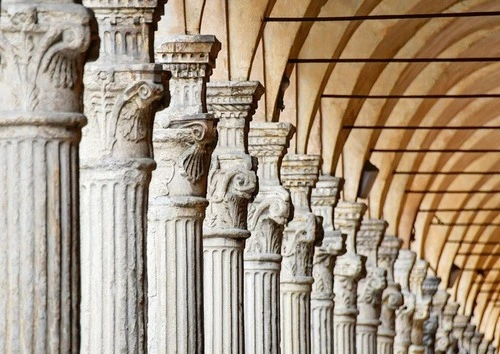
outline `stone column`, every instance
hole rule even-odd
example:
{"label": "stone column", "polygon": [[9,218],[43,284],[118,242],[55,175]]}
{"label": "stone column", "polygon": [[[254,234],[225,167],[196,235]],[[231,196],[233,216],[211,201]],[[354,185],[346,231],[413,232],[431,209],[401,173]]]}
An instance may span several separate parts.
{"label": "stone column", "polygon": [[409,354],[422,354],[425,352],[424,337],[424,326],[425,322],[429,317],[431,303],[433,294],[431,289],[434,285],[434,280],[438,279],[435,287],[434,294],[441,279],[437,278],[426,277],[428,269],[428,262],[424,260],[417,260],[412,270],[410,277],[410,287],[416,298],[416,304],[412,322],[411,339],[412,344],[409,349]]}
{"label": "stone column", "polygon": [[3,0],[0,6],[0,265],[2,272],[0,279],[0,353],[77,353],[79,346],[78,324],[79,310],[79,275],[80,269],[78,255],[79,234],[78,213],[78,157],[82,126],[86,123],[81,104],[83,56],[90,42],[89,15],[85,9],[69,0],[50,1],[32,0]]}
{"label": "stone column", "polygon": [[484,335],[483,333],[476,331],[474,334],[474,335],[471,340],[470,353],[471,354],[478,354],[479,352],[479,347],[483,339]]}
{"label": "stone column", "polygon": [[245,291],[244,305],[245,313],[245,354],[280,354],[280,319],[279,294],[281,262],[281,247],[284,227],[290,215],[290,196],[287,190],[281,186],[279,174],[282,159],[294,130],[293,126],[289,123],[257,122],[251,124],[249,135],[249,153],[258,159],[258,166],[257,171],[259,182],[259,191],[253,202],[249,205],[248,220],[248,228],[251,234],[246,243],[244,255],[244,269]]}
{"label": "stone column", "polygon": [[463,348],[467,354],[471,354],[472,343],[472,339],[474,335],[476,328],[476,326],[469,323],[467,325],[463,334]]}
{"label": "stone column", "polygon": [[311,189],[315,184],[318,178],[320,163],[320,156],[296,154],[284,156],[281,172],[283,185],[290,191],[294,212],[293,218],[286,227],[283,235],[282,254],[283,258],[280,282],[281,328],[281,347],[282,353],[297,354],[309,354],[311,349],[310,332],[310,304],[311,286],[313,282],[312,274],[314,247],[320,245],[322,240],[321,228],[321,220],[311,212],[310,203]]}
{"label": "stone column", "polygon": [[256,188],[256,177],[252,167],[252,161],[247,149],[249,121],[255,110],[257,101],[263,92],[262,86],[257,82],[211,82],[207,88],[207,102],[209,109],[218,119],[218,142],[213,154],[209,171],[207,197],[209,204],[203,226],[204,289],[205,352],[213,354],[240,353],[244,352],[243,283],[243,253],[246,239],[250,236],[247,226],[247,208]]}
{"label": "stone column", "polygon": [[333,327],[334,305],[333,282],[333,271],[336,257],[345,252],[345,237],[340,230],[335,230],[333,224],[333,212],[338,200],[343,181],[341,178],[326,175],[320,176],[315,188],[313,189],[311,199],[312,209],[315,214],[323,218],[324,239],[321,247],[316,247],[313,262],[313,277],[314,281],[312,286],[311,301],[311,349],[313,354],[333,354],[333,345],[334,334]]}
{"label": "stone column", "polygon": [[153,144],[158,168],[152,176],[148,219],[149,223],[147,246],[148,264],[148,352],[152,354],[159,353],[203,353],[203,327],[202,228],[207,202],[205,198],[209,161],[215,139],[215,118],[207,112],[204,95],[207,81],[215,64],[215,60],[221,44],[211,35],[185,35],[172,38],[157,49],[157,60],[172,76],[169,83],[171,100],[169,108],[157,114],[153,131]]}
{"label": "stone column", "polygon": [[387,286],[385,269],[377,266],[378,248],[382,240],[387,224],[386,220],[378,219],[363,219],[357,239],[357,249],[358,253],[366,257],[366,268],[367,276],[359,280],[357,292],[358,292],[357,303],[359,312],[357,317],[356,332],[356,339],[357,353],[362,354],[377,354],[377,330],[380,323],[380,319],[382,300],[382,292]]}
{"label": "stone column", "polygon": [[457,339],[458,343],[459,353],[465,353],[464,342],[464,333],[470,318],[470,317],[465,315],[459,314],[457,314],[454,319],[453,322],[453,337]]}
{"label": "stone column", "polygon": [[457,339],[453,335],[453,321],[458,311],[459,307],[458,303],[448,301],[443,310],[440,321],[436,337],[436,353],[446,353],[450,354],[454,352],[458,352],[458,343]]}
{"label": "stone column", "polygon": [[356,239],[363,215],[366,209],[366,205],[361,203],[345,202],[340,202],[334,210],[334,218],[335,228],[347,235],[346,242],[346,254],[337,258],[334,269],[334,292],[335,296],[334,313],[334,353],[356,354],[356,319],[358,314],[357,303],[357,284],[358,280],[366,275],[365,268],[365,264],[366,258],[356,253]]}
{"label": "stone column", "polygon": [[98,23],[100,48],[98,61],[86,64],[84,80],[85,86],[84,96],[85,112],[90,122],[85,129],[81,147],[81,226],[82,234],[81,249],[82,271],[81,325],[81,353],[102,353],[106,352],[143,353],[146,349],[146,253],[145,244],[149,180],[155,164],[152,158],[151,134],[155,103],[163,94],[160,68],[151,63],[150,50],[156,1],[143,2],[138,0],[109,4],[99,0],[84,0],[83,4],[93,10]]}
{"label": "stone column", "polygon": [[[424,326],[424,337],[423,339],[425,347],[425,354],[434,354],[436,345],[436,339],[439,338],[437,334],[440,323],[442,316],[443,311],[449,297],[449,294],[444,290],[436,290],[436,293],[432,297],[431,308],[429,318],[425,321]],[[441,334],[444,340],[448,340],[448,334]]]}
{"label": "stone column", "polygon": [[394,273],[394,264],[398,256],[402,244],[402,240],[394,236],[385,235],[378,250],[378,266],[386,270],[387,287],[382,294],[382,305],[380,318],[381,322],[378,327],[377,338],[377,354],[394,354],[394,338],[396,334],[395,328],[396,312],[403,304],[403,297],[400,285],[395,282]]}
{"label": "stone column", "polygon": [[415,309],[415,295],[410,291],[409,284],[410,274],[416,261],[416,254],[409,250],[400,250],[398,257],[394,265],[394,271],[395,281],[400,285],[403,298],[403,305],[396,312],[396,335],[394,341],[394,354],[407,354],[411,343],[411,332],[413,316]]}

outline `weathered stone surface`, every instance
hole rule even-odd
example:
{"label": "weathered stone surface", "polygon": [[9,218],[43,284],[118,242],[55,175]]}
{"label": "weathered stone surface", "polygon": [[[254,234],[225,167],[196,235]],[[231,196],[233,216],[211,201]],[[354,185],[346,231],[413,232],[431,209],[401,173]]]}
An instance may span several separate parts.
{"label": "weathered stone surface", "polygon": [[157,50],[157,60],[172,76],[169,82],[171,101],[169,107],[157,114],[153,131],[153,144],[158,169],[153,173],[150,190],[148,244],[148,353],[204,353],[203,316],[203,279],[202,226],[207,204],[206,195],[208,167],[216,136],[216,120],[213,115],[207,113],[204,94],[211,70],[220,45],[213,36],[194,35],[172,37]]}
{"label": "weathered stone surface", "polygon": [[349,202],[344,201],[339,203],[334,210],[334,222],[335,228],[347,235],[346,242],[347,253],[337,258],[334,269],[334,292],[335,296],[334,315],[334,353],[341,353],[356,354],[356,321],[358,313],[357,304],[357,281],[366,275],[366,269],[365,267],[366,257],[359,255],[356,251],[356,243],[357,233],[360,227],[363,215],[367,208],[365,204]]}
{"label": "weathered stone surface", "polygon": [[382,354],[394,354],[394,338],[396,334],[395,330],[396,312],[403,303],[403,296],[401,293],[401,286],[395,282],[394,275],[394,264],[398,256],[402,241],[396,237],[386,234],[383,238],[380,246],[378,250],[378,266],[386,270],[387,287],[382,294],[382,305],[380,319],[381,322],[378,328],[377,337],[377,353]]}
{"label": "weathered stone surface", "polygon": [[281,349],[283,353],[310,353],[311,348],[310,327],[310,301],[314,251],[314,247],[320,245],[323,237],[321,224],[322,220],[311,212],[310,203],[311,190],[315,185],[318,178],[319,169],[321,160],[319,156],[311,155],[298,154],[285,156],[281,170],[282,181],[285,188],[289,189],[294,210],[293,218],[285,228],[283,236],[282,251],[283,261],[280,281],[281,311]]}
{"label": "weathered stone surface", "polygon": [[78,159],[81,130],[86,121],[82,113],[81,99],[84,56],[90,41],[89,14],[84,7],[69,1],[16,1],[2,0],[0,6],[0,264],[2,271],[0,278],[0,353],[77,353],[79,349],[79,263],[77,246],[79,242],[78,211]]}
{"label": "weathered stone surface", "polygon": [[[424,327],[424,342],[426,345],[426,353],[445,352],[447,351],[450,345],[449,340],[449,331],[444,330],[442,325],[445,307],[450,296],[446,291],[441,289],[437,291],[432,300],[431,312],[431,316],[428,321],[431,323],[426,323]],[[435,322],[431,322],[434,320],[435,318]]]}
{"label": "weathered stone surface", "polygon": [[343,182],[341,178],[325,175],[320,176],[315,188],[312,190],[311,203],[313,212],[318,216],[323,218],[323,223],[324,237],[321,247],[316,247],[313,260],[313,275],[314,281],[312,285],[311,300],[311,352],[314,354],[332,354],[334,349],[334,326],[333,319],[334,313],[333,272],[336,257],[345,253],[345,237],[340,230],[335,230],[333,226],[333,214],[334,208],[337,204]]}
{"label": "weathered stone surface", "polygon": [[205,345],[207,353],[240,353],[244,351],[243,282],[243,253],[246,239],[251,235],[247,228],[248,205],[255,192],[257,184],[256,175],[252,168],[252,160],[247,150],[249,122],[255,110],[257,102],[264,90],[258,82],[248,81],[231,81],[229,82],[213,82],[208,85],[207,92],[208,111],[214,114],[219,120],[217,128],[218,134],[217,145],[213,153],[209,172],[207,198],[209,202],[203,227],[204,273],[204,295]]}
{"label": "weathered stone surface", "polygon": [[245,286],[245,353],[250,354],[266,353],[273,354],[280,353],[280,302],[279,284],[281,264],[281,247],[284,227],[290,216],[290,194],[281,184],[279,174],[282,159],[294,131],[294,127],[288,123],[259,122],[250,124],[249,138],[249,154],[257,159],[257,172],[259,183],[259,191],[254,200],[249,206],[248,217],[248,228],[251,234],[247,241],[244,254]]}
{"label": "weathered stone surface", "polygon": [[454,317],[453,324],[453,337],[458,341],[458,345],[459,351],[460,354],[465,353],[464,340],[464,333],[470,318],[470,317],[462,314],[458,314]]}
{"label": "weathered stone surface", "polygon": [[403,305],[396,312],[396,334],[394,342],[394,352],[397,354],[407,354],[411,343],[411,333],[413,316],[415,309],[415,303],[416,299],[414,294],[410,290],[409,281],[411,272],[415,263],[416,255],[414,252],[407,250],[400,250],[399,255],[394,265],[394,273],[395,281],[400,285],[404,300]]}
{"label": "weathered stone surface", "polygon": [[86,65],[84,79],[84,105],[89,124],[83,131],[80,166],[81,172],[81,224],[82,296],[81,307],[82,340],[81,353],[115,352],[140,353],[146,352],[146,248],[146,227],[149,183],[155,164],[152,158],[152,122],[155,110],[163,96],[164,85],[161,68],[151,63],[149,43],[151,39],[157,1],[105,2],[101,0],[84,0],[83,4],[94,11],[99,33],[99,55],[97,60]]}

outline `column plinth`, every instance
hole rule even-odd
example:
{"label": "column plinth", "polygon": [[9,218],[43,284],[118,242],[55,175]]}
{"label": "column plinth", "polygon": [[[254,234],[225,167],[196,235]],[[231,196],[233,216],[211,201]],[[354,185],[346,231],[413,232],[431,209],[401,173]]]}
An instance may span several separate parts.
{"label": "column plinth", "polygon": [[357,281],[366,275],[366,271],[365,267],[366,257],[360,255],[356,253],[356,239],[363,215],[366,210],[366,205],[361,203],[346,202],[344,201],[339,203],[334,210],[334,222],[335,228],[347,235],[346,242],[346,253],[336,259],[334,270],[334,292],[335,296],[334,313],[334,353],[356,354],[356,319],[358,314],[357,303]]}
{"label": "column plinth", "polygon": [[323,175],[319,177],[316,187],[312,190],[311,202],[313,212],[324,219],[322,223],[324,232],[323,242],[321,247],[316,247],[313,262],[313,274],[314,282],[312,286],[311,299],[311,340],[312,344],[311,349],[313,354],[333,354],[334,344],[333,318],[334,314],[333,271],[336,257],[345,252],[345,236],[339,230],[335,230],[333,224],[333,210],[337,203],[341,188],[343,184],[343,179],[336,177]]}
{"label": "column plinth", "polygon": [[246,243],[244,258],[245,299],[244,303],[245,313],[245,353],[250,354],[280,354],[280,307],[279,284],[281,265],[281,247],[284,227],[290,215],[290,196],[287,190],[281,186],[279,175],[282,159],[294,130],[293,126],[287,123],[259,122],[250,124],[249,139],[249,154],[257,158],[258,164],[257,172],[259,180],[259,191],[253,202],[249,205],[248,218],[248,228],[251,234]]}
{"label": "column plinth", "polygon": [[0,278],[0,353],[77,353],[79,348],[79,283],[80,265],[78,249],[79,239],[78,206],[78,160],[81,129],[87,122],[81,111],[82,73],[85,53],[90,43],[89,15],[85,8],[70,1],[52,1],[50,5],[40,1],[15,1],[3,0],[0,9],[0,225],[0,264],[2,271]]}
{"label": "column plinth", "polygon": [[246,239],[250,236],[247,226],[247,208],[256,188],[256,176],[252,168],[252,162],[247,150],[247,134],[249,123],[263,90],[262,86],[257,82],[241,81],[242,82],[213,82],[207,86],[207,102],[209,109],[219,120],[217,128],[218,134],[217,145],[213,153],[209,172],[207,198],[209,202],[203,227],[204,273],[204,297],[205,341],[206,353],[220,354],[244,352],[243,281],[243,253]]}
{"label": "column plinth", "polygon": [[322,220],[311,212],[310,203],[310,193],[318,178],[320,163],[320,156],[298,154],[285,156],[281,169],[282,183],[289,190],[294,209],[293,218],[285,228],[283,236],[282,251],[283,261],[280,282],[281,330],[281,349],[283,353],[310,353],[311,348],[310,327],[310,306],[311,286],[313,282],[312,274],[314,251],[314,247],[320,245],[323,237],[321,224]]}
{"label": "column plinth", "polygon": [[83,4],[93,10],[98,24],[100,42],[99,59],[86,65],[84,79],[85,89],[84,94],[85,112],[90,122],[83,131],[80,166],[81,172],[81,222],[82,240],[81,244],[82,278],[81,323],[82,353],[116,352],[141,353],[146,351],[146,254],[146,227],[149,183],[155,164],[152,158],[151,136],[152,122],[157,103],[163,96],[163,76],[160,68],[151,63],[149,45],[152,38],[153,16],[157,1],[109,5],[97,0],[84,0]]}
{"label": "column plinth", "polygon": [[150,190],[148,244],[148,352],[156,354],[165,353],[204,353],[203,327],[202,228],[207,203],[206,194],[208,169],[216,133],[216,119],[207,110],[204,94],[220,45],[213,35],[186,35],[171,37],[156,50],[157,62],[172,74],[169,85],[171,99],[169,108],[157,113],[153,131],[153,141],[157,170],[153,173]]}
{"label": "column plinth", "polygon": [[410,290],[409,284],[410,274],[415,263],[416,255],[414,252],[407,250],[400,250],[394,265],[394,275],[396,283],[400,285],[403,298],[403,304],[396,312],[396,335],[394,341],[394,354],[407,354],[411,343],[411,337],[412,321],[415,308],[415,295]]}
{"label": "column plinth", "polygon": [[398,256],[402,241],[395,236],[385,235],[378,250],[378,266],[386,270],[387,287],[383,290],[382,297],[382,302],[380,318],[381,322],[378,327],[377,338],[377,354],[394,354],[394,338],[396,334],[395,330],[396,312],[403,304],[403,297],[400,285],[395,282],[394,273],[394,264]]}
{"label": "column plinth", "polygon": [[386,274],[386,270],[381,267],[377,267],[378,250],[388,223],[380,219],[366,219],[362,221],[356,242],[358,253],[366,257],[366,264],[365,264],[367,275],[358,281],[357,296],[358,314],[357,318],[356,335],[357,353],[362,354],[375,354],[377,350],[377,330],[380,323],[380,318],[382,302],[382,292],[387,287]]}

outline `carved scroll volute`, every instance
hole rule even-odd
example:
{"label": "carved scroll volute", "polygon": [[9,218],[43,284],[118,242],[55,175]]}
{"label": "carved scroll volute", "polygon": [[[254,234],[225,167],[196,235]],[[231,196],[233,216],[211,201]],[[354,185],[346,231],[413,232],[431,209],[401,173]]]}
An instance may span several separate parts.
{"label": "carved scroll volute", "polygon": [[89,15],[85,8],[70,1],[58,6],[41,2],[23,6],[14,1],[2,1],[0,21],[0,111],[31,112],[35,111],[54,112],[82,112],[81,100],[83,56],[90,44]]}
{"label": "carved scroll volute", "polygon": [[283,161],[281,172],[282,180],[284,187],[290,191],[292,201],[294,209],[294,216],[285,229],[283,236],[282,254],[283,258],[282,269],[282,280],[292,277],[312,277],[312,272],[314,247],[320,245],[322,241],[322,234],[318,233],[321,222],[311,211],[310,204],[310,193],[318,178],[319,169],[321,160],[319,156],[313,155],[300,155],[286,155]]}
{"label": "carved scroll volute", "polygon": [[284,226],[290,217],[291,205],[289,192],[282,186],[279,177],[279,170],[281,166],[281,161],[286,150],[288,143],[294,132],[294,127],[288,123],[276,122],[256,122],[251,124],[249,135],[249,154],[257,158],[257,171],[259,182],[259,191],[253,202],[249,205],[248,216],[248,226],[251,236],[247,241],[245,249],[246,259],[253,253],[279,255],[281,251],[281,239]]}

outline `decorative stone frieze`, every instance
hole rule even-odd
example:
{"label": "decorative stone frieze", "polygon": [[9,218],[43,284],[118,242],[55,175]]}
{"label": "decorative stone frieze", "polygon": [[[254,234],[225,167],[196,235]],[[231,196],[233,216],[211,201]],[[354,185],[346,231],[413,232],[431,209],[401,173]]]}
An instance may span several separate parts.
{"label": "decorative stone frieze", "polygon": [[[425,354],[434,354],[435,352],[437,334],[441,319],[443,311],[449,297],[449,294],[444,290],[439,290],[438,291],[436,287],[436,292],[432,297],[431,306],[430,310],[429,317],[424,324],[424,335],[423,339],[425,347]],[[446,334],[442,336],[446,340],[448,339],[448,335]]]}
{"label": "decorative stone frieze", "polygon": [[471,339],[470,354],[478,354],[479,352],[479,347],[483,339],[484,335],[483,333],[476,331]]}
{"label": "decorative stone frieze", "polygon": [[346,235],[343,235],[340,230],[335,230],[333,224],[334,208],[337,204],[339,196],[343,183],[343,179],[336,177],[325,175],[320,176],[315,188],[312,191],[311,201],[313,213],[323,218],[324,239],[321,247],[316,247],[313,262],[313,275],[314,281],[312,286],[311,301],[311,352],[314,354],[333,354],[334,343],[333,319],[334,313],[333,272],[336,257],[345,252],[345,241]]}
{"label": "decorative stone frieze", "polygon": [[387,285],[385,269],[377,266],[378,250],[388,224],[385,220],[379,219],[364,219],[361,224],[357,237],[356,244],[358,253],[366,257],[366,268],[367,276],[359,280],[358,284],[357,293],[358,314],[356,328],[356,342],[358,354],[376,354],[377,350],[377,330],[380,323],[380,319],[382,302],[382,293]]}
{"label": "decorative stone frieze", "polygon": [[281,330],[281,347],[282,353],[310,353],[311,348],[310,329],[310,306],[311,286],[313,282],[312,271],[315,246],[320,246],[322,239],[322,220],[311,212],[310,203],[311,189],[315,186],[318,176],[321,161],[319,156],[298,154],[285,156],[281,170],[282,184],[289,190],[294,210],[293,218],[285,228],[283,236],[282,251],[283,261],[280,282]]}
{"label": "decorative stone frieze", "polygon": [[472,353],[471,352],[472,344],[472,339],[475,333],[476,327],[476,326],[469,323],[467,325],[463,334],[463,350],[468,354]]}
{"label": "decorative stone frieze", "polygon": [[458,343],[457,339],[453,335],[453,321],[458,311],[459,307],[458,303],[448,301],[448,302],[444,307],[441,317],[436,337],[436,353],[450,353],[455,350],[458,351]]}
{"label": "decorative stone frieze", "polygon": [[410,277],[410,288],[416,297],[416,302],[415,311],[413,317],[411,335],[411,345],[409,351],[410,354],[422,354],[425,352],[424,336],[424,325],[430,314],[430,308],[432,301],[432,297],[437,290],[439,285],[440,279],[435,277],[426,277],[429,265],[427,261],[423,260],[417,260],[412,270]]}
{"label": "decorative stone frieze", "polygon": [[288,191],[281,185],[279,173],[283,156],[295,129],[290,123],[260,122],[250,123],[250,128],[248,140],[249,154],[258,159],[257,173],[259,181],[259,191],[253,202],[249,205],[248,218],[248,229],[252,235],[247,239],[244,255],[244,262],[245,296],[244,301],[245,317],[245,353],[250,354],[280,354],[280,289],[281,247],[284,227],[290,216],[290,196]]}
{"label": "decorative stone frieze", "polygon": [[386,270],[387,287],[383,290],[382,297],[382,303],[380,319],[381,323],[378,327],[377,338],[377,354],[394,354],[394,338],[396,334],[395,330],[396,312],[403,304],[403,296],[401,293],[401,286],[395,282],[394,273],[394,264],[398,256],[402,244],[402,240],[394,236],[389,235],[385,235],[378,250],[378,266]]}
{"label": "decorative stone frieze", "polygon": [[415,311],[415,304],[416,300],[415,296],[411,291],[409,285],[410,275],[415,263],[416,258],[416,254],[409,250],[400,250],[398,257],[394,265],[394,273],[395,281],[400,285],[403,298],[403,304],[396,312],[396,335],[394,341],[394,354],[407,354],[411,343],[411,334],[413,315]]}
{"label": "decorative stone frieze", "polygon": [[457,339],[458,343],[459,352],[460,354],[465,353],[464,340],[464,333],[469,321],[470,317],[462,314],[458,314],[454,317],[453,324],[453,337]]}
{"label": "decorative stone frieze", "polygon": [[216,121],[213,115],[207,113],[204,94],[220,45],[213,35],[187,35],[173,37],[158,48],[156,54],[157,62],[172,74],[169,84],[171,106],[157,114],[153,131],[153,141],[157,170],[153,173],[150,190],[148,240],[147,244],[148,266],[148,353],[204,353],[203,328],[202,227],[207,203],[206,197],[207,174],[216,134]]}
{"label": "decorative stone frieze", "polygon": [[356,239],[363,215],[367,208],[365,204],[342,201],[338,204],[334,210],[334,222],[335,228],[347,235],[346,242],[346,254],[337,258],[334,269],[334,292],[335,296],[334,313],[334,353],[341,353],[352,354],[356,353],[356,319],[358,314],[357,303],[357,281],[366,275],[365,264],[366,258],[356,253]]}
{"label": "decorative stone frieze", "polygon": [[258,82],[240,81],[210,83],[207,88],[207,100],[208,108],[219,120],[217,128],[218,134],[217,145],[212,156],[208,179],[207,198],[209,202],[203,226],[204,278],[204,309],[205,347],[207,353],[244,353],[243,283],[243,254],[246,239],[250,236],[247,226],[247,206],[256,189],[256,176],[252,168],[252,160],[247,150],[247,145],[249,122],[257,105],[257,101],[263,93],[263,88]]}
{"label": "decorative stone frieze", "polygon": [[0,353],[76,353],[79,349],[79,255],[77,247],[79,240],[78,211],[78,157],[81,128],[87,122],[82,113],[81,98],[84,55],[90,43],[89,15],[84,7],[69,1],[2,0],[0,6],[0,254],[1,275],[0,280]]}
{"label": "decorative stone frieze", "polygon": [[83,4],[93,10],[96,18],[100,41],[99,56],[97,60],[86,65],[84,79],[84,105],[89,124],[83,131],[80,166],[81,174],[81,248],[82,276],[81,325],[82,353],[124,352],[131,353],[142,353],[146,351],[146,251],[145,246],[149,180],[155,164],[152,158],[152,120],[159,100],[163,97],[163,79],[161,68],[152,63],[149,45],[152,41],[153,17],[158,2],[133,0],[125,2],[111,2],[99,0],[84,0]]}

